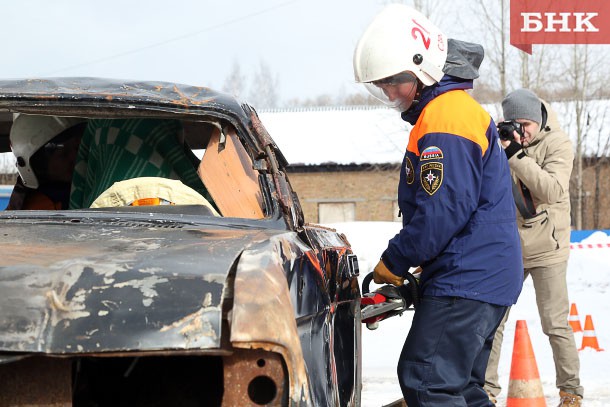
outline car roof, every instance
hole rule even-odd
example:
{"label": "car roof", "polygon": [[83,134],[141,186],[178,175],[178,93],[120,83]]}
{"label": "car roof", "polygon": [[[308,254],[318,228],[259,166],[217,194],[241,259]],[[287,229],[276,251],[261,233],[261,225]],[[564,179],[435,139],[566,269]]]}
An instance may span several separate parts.
{"label": "car roof", "polygon": [[244,126],[251,126],[250,107],[242,105],[232,96],[204,87],[158,81],[144,81],[83,77],[67,77],[65,78],[45,78],[0,80],[0,151],[10,151],[8,138],[14,112],[89,117],[133,117],[137,116],[172,117],[195,120],[207,120],[205,116],[219,117],[228,120],[237,127]]}
{"label": "car roof", "polygon": [[240,105],[232,96],[204,87],[158,81],[140,81],[83,77],[23,79],[0,80],[0,107],[4,107],[19,100],[24,101],[29,100],[41,103],[63,102],[78,100],[82,102],[89,101],[95,101],[103,105],[119,105],[133,103],[140,105],[154,105],[172,107],[179,109],[187,109],[208,108],[233,111],[240,110]]}

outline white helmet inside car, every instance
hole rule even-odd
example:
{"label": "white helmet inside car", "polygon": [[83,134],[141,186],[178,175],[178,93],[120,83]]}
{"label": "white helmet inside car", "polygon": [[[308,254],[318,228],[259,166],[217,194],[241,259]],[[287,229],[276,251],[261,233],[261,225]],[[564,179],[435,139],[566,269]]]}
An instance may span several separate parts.
{"label": "white helmet inside car", "polygon": [[25,186],[29,188],[38,188],[39,182],[37,177],[32,167],[31,158],[36,152],[54,138],[66,130],[78,124],[85,122],[85,119],[70,117],[63,117],[35,115],[19,114],[14,118],[10,133],[10,138],[11,148],[17,160],[17,169]]}
{"label": "white helmet inside car", "polygon": [[379,13],[365,31],[358,43],[354,55],[354,68],[355,80],[360,83],[369,83],[390,77],[405,71],[413,72],[424,86],[429,86],[441,80],[444,74],[443,69],[447,56],[447,37],[425,16],[411,7],[401,4],[390,4]]}

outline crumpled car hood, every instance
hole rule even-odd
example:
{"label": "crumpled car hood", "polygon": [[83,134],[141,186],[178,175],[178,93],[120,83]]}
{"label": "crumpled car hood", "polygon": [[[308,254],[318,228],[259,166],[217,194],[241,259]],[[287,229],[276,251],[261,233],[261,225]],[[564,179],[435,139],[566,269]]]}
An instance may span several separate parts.
{"label": "crumpled car hood", "polygon": [[13,222],[2,225],[0,238],[0,352],[43,352],[52,354],[159,350],[172,349],[207,349],[220,347],[223,292],[230,269],[242,251],[252,244],[265,240],[278,231],[233,229],[175,228],[113,224],[78,224],[69,226],[55,223],[39,224]]}

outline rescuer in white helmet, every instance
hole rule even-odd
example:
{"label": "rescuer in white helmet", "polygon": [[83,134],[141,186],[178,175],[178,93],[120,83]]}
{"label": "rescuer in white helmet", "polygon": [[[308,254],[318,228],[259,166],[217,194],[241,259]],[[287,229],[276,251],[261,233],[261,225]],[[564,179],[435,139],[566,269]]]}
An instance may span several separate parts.
{"label": "rescuer in white helmet", "polygon": [[374,271],[374,282],[401,285],[410,269],[416,267],[422,268],[419,287],[422,300],[416,305],[413,321],[398,362],[398,379],[408,407],[427,406],[494,406],[483,388],[485,371],[495,332],[507,308],[515,303],[521,291],[523,272],[508,163],[499,141],[496,126],[490,116],[465,90],[472,89],[484,52],[480,45],[449,39],[422,14],[405,5],[391,4],[382,10],[365,31],[356,48],[354,56],[355,80],[364,84],[373,95],[401,112],[402,118],[413,125],[408,139],[398,187],[398,200],[404,227],[389,243]]}
{"label": "rescuer in white helmet", "polygon": [[68,208],[70,188],[76,155],[86,123],[84,119],[71,117],[48,116],[20,114],[14,118],[10,133],[11,148],[16,158],[16,164],[19,175],[18,181],[13,190],[7,209],[11,210],[28,209],[42,209],[51,210]]}

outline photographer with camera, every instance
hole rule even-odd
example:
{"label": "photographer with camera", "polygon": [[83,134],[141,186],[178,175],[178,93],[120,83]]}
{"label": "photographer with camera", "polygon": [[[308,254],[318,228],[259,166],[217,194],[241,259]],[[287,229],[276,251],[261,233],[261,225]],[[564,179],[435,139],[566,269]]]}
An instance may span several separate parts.
{"label": "photographer with camera", "polygon": [[[560,391],[560,406],[581,406],[583,391],[579,377],[580,363],[572,329],[568,322],[569,303],[566,278],[570,239],[570,207],[569,184],[573,164],[574,154],[571,141],[559,125],[555,114],[547,103],[538,98],[531,90],[519,89],[508,94],[502,102],[502,107],[505,121],[498,124],[498,132],[510,166],[513,185],[513,194],[517,210],[517,221],[521,240],[525,278],[532,277],[543,332],[548,336],[555,362],[556,376],[556,385]],[[493,400],[501,390],[497,372],[505,322],[508,317],[508,311],[496,332],[486,372],[485,388]]]}

